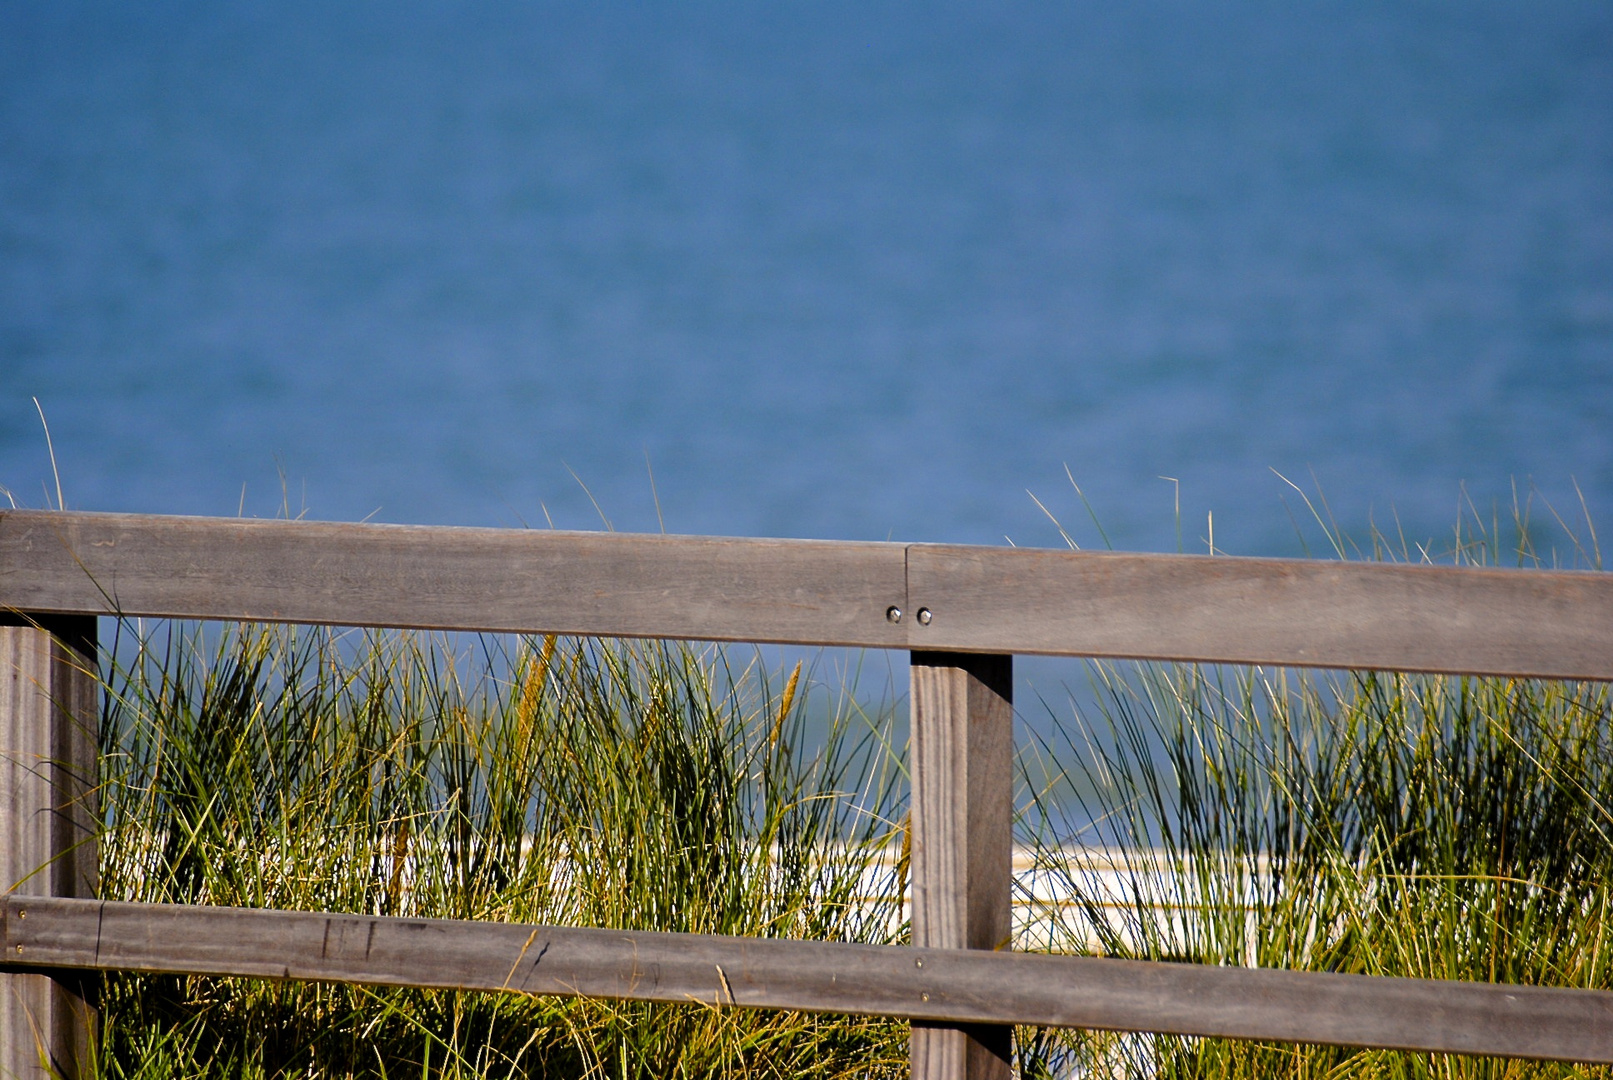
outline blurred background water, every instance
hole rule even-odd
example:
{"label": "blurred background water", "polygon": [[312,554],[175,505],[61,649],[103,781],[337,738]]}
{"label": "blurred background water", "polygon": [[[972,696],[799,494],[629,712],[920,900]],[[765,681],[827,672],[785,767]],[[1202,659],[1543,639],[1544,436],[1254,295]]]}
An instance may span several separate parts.
{"label": "blurred background water", "polygon": [[34,395],[47,413],[69,507],[269,516],[288,506],[318,519],[601,528],[590,494],[618,529],[657,530],[673,532],[1054,545],[1064,542],[1028,489],[1086,546],[1102,546],[1064,470],[1066,465],[1117,548],[1204,550],[1212,511],[1217,548],[1236,554],[1298,554],[1304,509],[1273,470],[1324,496],[1344,527],[1397,521],[1410,540],[1447,543],[1463,490],[1483,512],[1535,484],[1564,511],[1613,526],[1613,7],[1597,2],[1196,2],[958,4],[823,0],[553,3],[0,1],[0,481],[26,506],[56,498]]}

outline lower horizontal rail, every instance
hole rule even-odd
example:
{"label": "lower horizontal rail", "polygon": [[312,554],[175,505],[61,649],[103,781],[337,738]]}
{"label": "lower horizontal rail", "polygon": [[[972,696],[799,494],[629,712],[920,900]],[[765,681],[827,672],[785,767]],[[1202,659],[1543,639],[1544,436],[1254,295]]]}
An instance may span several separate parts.
{"label": "lower horizontal rail", "polygon": [[7,896],[0,903],[6,966],[99,969],[563,995],[872,1015],[928,1021],[1073,1027],[1613,1063],[1613,992],[1023,954],[247,909]]}

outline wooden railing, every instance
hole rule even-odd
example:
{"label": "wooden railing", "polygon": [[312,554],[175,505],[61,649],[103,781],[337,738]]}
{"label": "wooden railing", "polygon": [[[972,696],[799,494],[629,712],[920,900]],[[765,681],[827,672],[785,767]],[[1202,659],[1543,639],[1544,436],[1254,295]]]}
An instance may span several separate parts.
{"label": "wooden railing", "polygon": [[[1007,1077],[1011,1024],[1086,1027],[1613,1063],[1613,992],[1007,953],[1011,868],[1012,655],[1035,654],[1613,680],[1613,574],[868,543],[702,538],[11,511],[0,522],[0,878],[5,966],[0,975],[0,1075],[86,1074],[94,1017],[85,972],[108,970],[245,976],[723,1004],[909,1018],[915,1077]],[[912,654],[911,948],[114,902],[95,899],[96,615],[902,648]]]}

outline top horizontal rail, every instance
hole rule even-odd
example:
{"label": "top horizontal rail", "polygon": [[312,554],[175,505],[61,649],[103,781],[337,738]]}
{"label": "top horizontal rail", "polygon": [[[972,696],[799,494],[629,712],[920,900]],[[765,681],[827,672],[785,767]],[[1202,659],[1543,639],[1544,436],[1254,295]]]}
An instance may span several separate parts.
{"label": "top horizontal rail", "polygon": [[0,512],[0,610],[206,619],[1102,657],[1613,680],[1613,574],[951,546],[323,523],[37,511]]}

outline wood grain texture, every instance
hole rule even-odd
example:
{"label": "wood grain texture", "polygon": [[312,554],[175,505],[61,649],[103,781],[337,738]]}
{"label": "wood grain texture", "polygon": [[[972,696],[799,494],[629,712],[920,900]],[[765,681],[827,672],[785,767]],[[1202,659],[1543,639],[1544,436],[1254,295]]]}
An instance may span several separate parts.
{"label": "wood grain texture", "polygon": [[[21,511],[0,512],[0,609],[332,624],[881,647],[983,653],[1040,654],[1613,680],[1613,574],[969,547],[678,537]],[[906,613],[898,623],[885,618],[893,605]],[[934,614],[928,625],[915,617],[922,607]]]}
{"label": "wood grain texture", "polygon": [[[926,948],[998,950],[1007,948],[1011,935],[1013,720],[1012,699],[1012,657],[915,651],[911,656],[911,916],[913,945]],[[914,1080],[1006,1080],[1010,1075],[1010,1027],[962,1026],[914,1025],[909,1050]]]}
{"label": "wood grain texture", "polygon": [[0,929],[5,955],[17,964],[569,995],[890,1016],[932,1023],[1024,1024],[1175,1033],[1613,1063],[1613,993],[964,950],[946,950],[220,908],[168,906],[13,896],[0,901]]}
{"label": "wood grain texture", "polygon": [[886,619],[887,609],[905,600],[904,550],[900,545],[777,540],[743,540],[611,534],[15,511],[0,513],[0,608],[252,621],[792,643],[901,646],[906,629]]}
{"label": "wood grain texture", "polygon": [[922,648],[1025,654],[1069,654],[1104,657],[1613,680],[1613,574],[1190,556],[1145,555],[912,545],[908,550],[910,607],[929,607],[934,620],[910,635]]}
{"label": "wood grain texture", "polygon": [[[24,619],[0,617],[0,891],[13,896],[95,897],[97,881],[96,801],[98,698],[95,619],[81,616],[46,618],[31,625]],[[95,1013],[92,981],[74,973],[55,977],[32,972],[0,972],[0,1076],[42,1080],[49,1076],[75,1078],[92,1074]]]}

